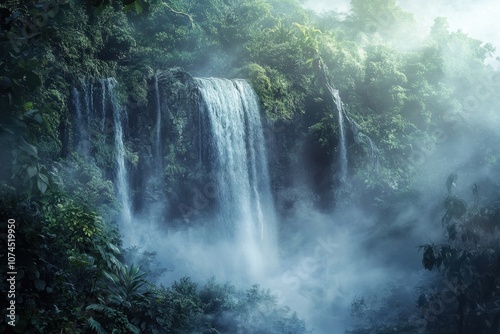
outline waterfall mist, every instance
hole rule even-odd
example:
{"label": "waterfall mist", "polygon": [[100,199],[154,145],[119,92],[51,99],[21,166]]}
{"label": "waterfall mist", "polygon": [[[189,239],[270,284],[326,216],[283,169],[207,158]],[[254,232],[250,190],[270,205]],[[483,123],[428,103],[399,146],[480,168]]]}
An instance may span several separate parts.
{"label": "waterfall mist", "polygon": [[[427,230],[429,222],[424,219],[415,221],[414,216],[419,209],[418,204],[401,212],[396,224],[384,224],[364,211],[361,203],[353,203],[337,209],[333,212],[321,212],[314,204],[315,195],[304,185],[300,175],[308,171],[296,168],[295,184],[290,188],[295,202],[294,207],[277,216],[271,191],[266,148],[257,97],[247,81],[210,78],[195,78],[194,82],[200,98],[198,106],[202,153],[200,162],[208,166],[211,178],[199,189],[194,189],[191,205],[199,214],[195,216],[186,215],[180,226],[166,228],[161,216],[158,221],[150,221],[152,211],[168,205],[168,199],[151,203],[143,214],[131,212],[126,168],[123,163],[124,151],[121,108],[111,102],[115,132],[117,192],[121,207],[122,231],[125,246],[137,246],[140,250],[156,252],[156,268],[165,268],[166,272],[158,279],[166,285],[187,275],[201,284],[211,277],[221,281],[228,281],[243,289],[255,283],[271,289],[281,304],[289,306],[307,320],[311,329],[318,333],[342,333],[358,322],[351,315],[351,306],[356,299],[371,300],[379,305],[390,289],[392,296],[397,295],[401,304],[391,316],[396,317],[399,310],[412,307],[417,293],[413,288],[421,279],[419,255],[416,251],[397,252],[408,244],[415,245],[428,237]],[[348,119],[338,92],[332,88],[332,97],[339,116],[347,123],[355,139],[361,133],[356,124]],[[155,127],[153,137],[154,152],[163,141],[157,137],[159,127]],[[156,108],[160,105],[156,79],[152,92]],[[105,86],[108,93],[112,98],[115,85],[111,82]],[[161,120],[161,110],[155,109],[155,121]],[[345,171],[347,175],[347,155],[345,155]],[[159,170],[152,166],[151,173]]]}
{"label": "waterfall mist", "polygon": [[[183,203],[197,211],[196,215],[187,215],[173,224],[163,214],[173,197],[158,197],[138,212],[134,212],[128,168],[126,162],[126,110],[117,101],[117,82],[113,79],[102,80],[92,89],[73,90],[73,101],[78,122],[76,132],[84,144],[88,125],[81,107],[92,106],[88,113],[112,117],[115,167],[114,174],[123,240],[126,247],[137,246],[139,250],[157,253],[155,263],[150,269],[166,268],[158,280],[166,285],[187,275],[202,285],[211,276],[222,282],[228,281],[243,289],[255,283],[271,289],[281,304],[289,306],[306,320],[315,333],[341,333],[355,326],[369,325],[376,321],[383,323],[406,316],[416,324],[420,319],[411,318],[408,310],[414,310],[419,291],[416,287],[424,285],[433,276],[421,268],[421,256],[416,247],[422,243],[443,241],[439,220],[442,213],[442,200],[445,195],[444,181],[451,170],[458,170],[461,183],[468,184],[474,181],[470,163],[477,147],[485,143],[470,139],[490,124],[475,123],[477,128],[459,135],[449,132],[430,149],[420,150],[419,171],[415,177],[418,194],[409,199],[395,200],[387,216],[376,214],[353,192],[349,201],[331,210],[318,209],[315,194],[309,189],[303,176],[309,172],[300,164],[294,168],[287,196],[293,199],[293,206],[287,207],[272,197],[268,167],[268,154],[256,95],[247,81],[197,77],[193,81],[198,100],[192,112],[200,115],[197,123],[200,142],[199,163],[206,166],[210,174],[206,182],[192,192],[191,202]],[[375,167],[378,163],[378,151],[374,143],[346,113],[338,91],[331,87],[332,110],[351,137],[345,137],[341,145],[361,145],[367,149],[367,166]],[[159,125],[166,116],[156,78],[152,92],[155,125],[151,134],[152,151],[150,168],[144,176],[148,187],[159,186],[158,177],[153,174],[161,170],[159,154],[167,144]],[[101,91],[95,91],[90,104],[84,99],[100,85]],[[484,167],[480,172],[485,179],[482,188],[491,172]],[[467,185],[461,191],[467,194]]]}
{"label": "waterfall mist", "polygon": [[[17,331],[53,331],[221,333],[310,334],[452,333],[455,327],[460,334],[500,331],[500,152],[500,58],[490,41],[500,47],[497,4],[492,0],[465,1],[353,0],[278,0],[75,2],[46,0],[41,4],[13,0],[0,5],[0,27],[5,48],[0,66],[0,94],[7,118],[0,123],[1,153],[14,159],[0,168],[2,194],[7,194],[3,214],[19,215],[19,292],[11,298],[20,304]],[[490,21],[491,27],[473,27]]]}

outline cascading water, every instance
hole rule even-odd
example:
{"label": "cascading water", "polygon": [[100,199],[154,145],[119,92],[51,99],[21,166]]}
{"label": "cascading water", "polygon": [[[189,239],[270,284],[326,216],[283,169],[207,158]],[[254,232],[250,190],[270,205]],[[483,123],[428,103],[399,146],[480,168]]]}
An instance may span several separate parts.
{"label": "cascading water", "polygon": [[354,137],[355,142],[360,145],[364,144],[369,146],[369,152],[370,164],[373,170],[377,170],[378,166],[378,149],[369,136],[362,133],[359,125],[349,117],[345,109],[338,90],[333,88],[328,78],[328,69],[322,60],[320,60],[320,66],[324,75],[325,85],[329,92],[336,107],[338,114],[338,121],[340,132],[340,165],[338,177],[342,184],[348,184],[348,164],[345,125],[346,120]]}
{"label": "cascading water", "polygon": [[106,83],[108,79],[102,79],[100,80],[101,86],[101,131],[105,131],[106,119],[106,102],[107,96]]}
{"label": "cascading water", "polygon": [[87,80],[81,79],[81,84],[83,88],[85,105],[85,114],[86,122],[87,126],[90,126],[91,114],[93,107],[93,81],[91,80]]}
{"label": "cascading water", "polygon": [[[115,157],[116,164],[115,179],[117,199],[121,206],[120,218],[120,222],[126,226],[130,223],[132,215],[131,208],[130,192],[127,172],[125,164],[125,152],[123,126],[123,118],[122,109],[118,102],[115,93],[115,88],[118,82],[113,78],[99,79],[100,85],[95,85],[91,79],[80,81],[80,90],[74,87],[71,92],[72,96],[72,101],[76,114],[76,125],[77,141],[76,147],[78,152],[86,158],[91,158],[90,155],[92,140],[98,131],[91,126],[99,127],[101,131],[105,131],[107,109],[111,109],[113,121]],[[99,102],[94,103],[94,89],[101,99]]]}
{"label": "cascading water", "polygon": [[253,90],[246,81],[210,78],[196,78],[195,81],[200,91],[203,100],[201,113],[206,113],[207,122],[204,126],[209,127],[210,136],[214,153],[212,169],[216,179],[216,198],[219,205],[218,220],[218,227],[222,235],[227,238],[233,238],[237,243],[243,252],[250,270],[255,272],[261,270],[266,258],[272,259],[276,243],[276,237],[275,214],[268,173],[265,145],[257,98]]}
{"label": "cascading water", "polygon": [[80,93],[77,89],[73,87],[71,92],[72,98],[72,102],[75,109],[76,115],[76,121],[77,145],[77,151],[85,156],[88,155],[89,147],[89,138],[88,127],[87,129],[88,123],[85,119],[82,112],[82,101]]}
{"label": "cascading water", "polygon": [[158,172],[161,172],[162,158],[161,135],[161,101],[159,87],[158,82],[158,78],[156,75],[154,78],[155,101],[156,103],[156,127],[154,145],[156,165]]}
{"label": "cascading water", "polygon": [[347,181],[348,160],[347,156],[346,137],[345,132],[344,115],[345,111],[344,110],[343,103],[339,95],[339,91],[331,87],[330,84],[326,84],[331,94],[338,111],[338,121],[340,132],[340,158],[339,156],[340,163],[339,174],[339,178],[342,183],[346,183]]}
{"label": "cascading water", "polygon": [[333,90],[336,92],[331,96],[333,96],[335,103],[339,109],[339,115],[343,115],[342,119],[342,123],[346,120],[350,126],[350,129],[353,134],[354,140],[356,144],[363,145],[368,145],[369,163],[373,170],[378,170],[378,149],[374,143],[371,138],[362,132],[360,126],[353,120],[349,117],[347,113],[343,107],[343,103],[340,98],[338,90]]}
{"label": "cascading water", "polygon": [[116,80],[112,78],[105,80],[106,86],[106,90],[109,96],[112,108],[114,128],[115,158],[117,166],[116,173],[117,198],[121,206],[121,213],[120,222],[125,228],[129,227],[132,219],[131,201],[130,200],[128,177],[125,162],[125,154],[124,137],[122,123],[122,110],[115,95],[115,88],[117,84]]}
{"label": "cascading water", "polygon": [[151,141],[151,148],[148,154],[147,160],[141,168],[144,172],[141,176],[143,182],[140,188],[141,195],[136,199],[138,211],[134,217],[138,220],[140,215],[152,229],[156,224],[161,224],[164,220],[168,200],[165,191],[165,179],[164,162],[163,162],[165,150],[162,144],[167,141],[165,130],[168,120],[165,116],[168,111],[168,100],[165,92],[165,88],[162,84],[162,73],[158,72],[153,78],[150,93],[150,106],[154,115],[151,120],[152,130],[148,134]]}

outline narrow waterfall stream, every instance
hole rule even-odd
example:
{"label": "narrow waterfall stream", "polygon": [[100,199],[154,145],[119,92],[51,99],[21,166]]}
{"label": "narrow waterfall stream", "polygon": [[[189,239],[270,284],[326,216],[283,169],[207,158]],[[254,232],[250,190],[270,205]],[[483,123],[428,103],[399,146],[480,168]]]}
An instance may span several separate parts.
{"label": "narrow waterfall stream", "polygon": [[117,82],[113,79],[107,79],[106,84],[106,91],[108,92],[112,108],[114,128],[115,156],[116,164],[117,164],[116,175],[117,198],[121,206],[121,212],[120,223],[126,228],[130,226],[132,218],[132,213],[128,175],[125,163],[125,154],[124,137],[122,123],[123,122],[122,109],[117,100],[115,93],[115,89]]}
{"label": "narrow waterfall stream", "polygon": [[348,164],[346,140],[344,114],[345,113],[343,103],[340,97],[338,90],[334,89],[328,84],[328,89],[329,89],[338,112],[338,121],[340,133],[340,154],[339,158],[340,162],[339,173],[339,178],[342,183],[346,183],[347,181]]}

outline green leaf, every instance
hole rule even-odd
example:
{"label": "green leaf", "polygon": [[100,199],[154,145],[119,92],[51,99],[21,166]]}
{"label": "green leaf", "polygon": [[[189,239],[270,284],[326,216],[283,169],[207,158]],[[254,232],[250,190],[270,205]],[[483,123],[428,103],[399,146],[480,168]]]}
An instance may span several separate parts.
{"label": "green leaf", "polygon": [[127,329],[133,333],[136,334],[140,334],[140,330],[135,326],[129,323],[127,324],[126,325]]}
{"label": "green leaf", "polygon": [[27,102],[23,104],[22,108],[26,111],[32,110],[34,107],[34,106],[33,102]]}
{"label": "green leaf", "polygon": [[91,329],[95,331],[98,334],[106,334],[106,332],[102,327],[100,323],[91,317],[88,319],[88,323]]}
{"label": "green leaf", "polygon": [[37,181],[37,184],[38,188],[43,195],[46,192],[48,184],[42,180],[43,179],[39,177]]}
{"label": "green leaf", "polygon": [[106,278],[115,283],[116,282],[118,281],[118,278],[114,275],[106,271],[103,271],[103,274]]}
{"label": "green leaf", "polygon": [[20,146],[19,146],[23,151],[36,158],[38,158],[38,154],[37,149],[36,147],[28,143],[23,139],[23,140]]}
{"label": "green leaf", "polygon": [[36,68],[39,63],[39,61],[35,56],[33,57],[26,62],[26,66],[29,68]]}
{"label": "green leaf", "polygon": [[26,171],[27,171],[29,178],[31,178],[37,174],[38,170],[36,166],[28,166]]}
{"label": "green leaf", "polygon": [[135,0],[135,9],[138,14],[141,14],[143,12],[143,8],[142,7],[137,0],[136,2]]}
{"label": "green leaf", "polygon": [[126,11],[133,11],[135,7],[133,1],[132,3],[125,5],[124,8]]}
{"label": "green leaf", "polygon": [[49,182],[48,178],[45,174],[39,173],[39,178],[41,178],[43,182],[45,182],[48,186]]}
{"label": "green leaf", "polygon": [[118,247],[117,247],[113,244],[110,242],[107,244],[110,249],[116,254],[120,254],[121,253]]}

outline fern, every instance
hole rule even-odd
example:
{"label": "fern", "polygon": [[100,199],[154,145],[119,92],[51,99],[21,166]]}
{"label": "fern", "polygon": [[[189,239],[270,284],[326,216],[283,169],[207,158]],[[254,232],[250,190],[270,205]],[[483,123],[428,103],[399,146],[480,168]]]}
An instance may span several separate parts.
{"label": "fern", "polygon": [[129,323],[127,324],[126,325],[127,329],[133,333],[135,334],[139,334],[142,332],[137,327]]}
{"label": "fern", "polygon": [[[91,329],[93,330],[98,334],[107,334],[107,333],[102,327],[100,323],[91,317],[87,320],[87,321]],[[88,310],[88,307],[87,308]]]}
{"label": "fern", "polygon": [[116,310],[105,305],[99,304],[91,304],[86,307],[86,310],[91,310],[104,313],[105,315],[109,317],[114,315],[117,311]]}

